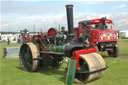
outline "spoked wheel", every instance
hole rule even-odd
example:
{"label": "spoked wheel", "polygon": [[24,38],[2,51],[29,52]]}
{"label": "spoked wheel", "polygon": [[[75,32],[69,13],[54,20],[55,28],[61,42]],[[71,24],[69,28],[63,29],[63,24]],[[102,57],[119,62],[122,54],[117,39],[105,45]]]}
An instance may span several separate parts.
{"label": "spoked wheel", "polygon": [[[101,58],[103,57],[96,53],[91,53],[89,54],[83,54],[79,56],[80,59],[79,60],[80,64],[79,62],[80,68],[83,72],[84,71],[92,72],[100,69],[105,68],[105,63],[103,58]],[[101,77],[104,73],[104,71],[97,71],[97,72],[89,74],[85,73],[76,73],[75,78],[75,82],[78,83],[84,83],[89,82],[93,80],[95,80]]]}
{"label": "spoked wheel", "polygon": [[118,46],[114,46],[116,47],[113,47],[113,49],[109,51],[108,50],[108,55],[111,57],[118,57],[119,53],[119,49]]}
{"label": "spoked wheel", "polygon": [[20,62],[22,67],[25,71],[32,72],[37,70],[38,64],[38,59],[39,55],[40,55],[36,45],[35,45],[32,43],[25,43],[27,44],[23,44],[20,49],[20,55],[19,53],[20,57]]}

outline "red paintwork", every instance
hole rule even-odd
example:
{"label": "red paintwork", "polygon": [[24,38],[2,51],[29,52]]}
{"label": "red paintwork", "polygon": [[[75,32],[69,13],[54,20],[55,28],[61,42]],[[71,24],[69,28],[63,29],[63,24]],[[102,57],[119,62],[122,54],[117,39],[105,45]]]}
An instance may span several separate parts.
{"label": "red paintwork", "polygon": [[[102,21],[102,19],[95,19],[90,22],[92,23],[101,23]],[[112,20],[108,19],[106,19],[105,22],[108,23],[112,23]]]}
{"label": "red paintwork", "polygon": [[95,50],[97,49],[91,48],[89,49],[85,50],[87,49],[75,51],[73,53],[73,59],[76,60],[77,60],[76,70],[79,70],[79,55],[81,54],[85,54],[94,52],[98,52]]}
{"label": "red paintwork", "polygon": [[40,41],[43,46],[44,50],[46,50],[46,48],[44,44],[41,40],[40,38]]}
{"label": "red paintwork", "polygon": [[[111,28],[107,30],[97,29],[91,29],[91,24],[94,23],[101,23],[102,22],[102,18],[100,19],[96,19],[92,20],[89,24],[89,32],[88,34],[84,28],[83,30],[83,24],[80,23],[78,29],[79,30],[74,30],[75,40],[77,40],[77,36],[79,36],[79,37],[83,35],[88,35],[92,38],[91,39],[92,44],[97,45],[96,42],[106,42],[117,41],[117,34],[116,30],[112,29],[112,25],[111,24]],[[112,23],[112,20],[106,19],[106,21],[104,22],[108,23]]]}
{"label": "red paintwork", "polygon": [[38,38],[36,34],[34,39],[35,41],[39,39]]}
{"label": "red paintwork", "polygon": [[77,37],[78,33],[78,29],[74,29],[74,39],[77,40],[78,36]]}
{"label": "red paintwork", "polygon": [[40,45],[40,48],[44,51],[46,50]]}
{"label": "red paintwork", "polygon": [[83,25],[81,24],[79,24],[79,29],[78,27],[79,31],[78,29],[79,33],[79,37],[82,35],[84,30],[83,29]]}
{"label": "red paintwork", "polygon": [[79,37],[83,35],[83,34],[87,31],[83,30],[83,25],[81,24],[79,24],[79,27],[77,31],[75,28],[74,33],[74,39],[77,40],[78,38]]}
{"label": "red paintwork", "polygon": [[56,36],[57,34],[57,32],[55,28],[50,28],[47,33],[48,36]]}
{"label": "red paintwork", "polygon": [[97,44],[93,42],[92,43],[95,47]]}
{"label": "red paintwork", "polygon": [[117,41],[117,34],[116,30],[112,29],[105,30],[99,29],[95,29],[97,30],[91,30],[91,35],[90,33],[92,43],[99,42],[106,42]]}

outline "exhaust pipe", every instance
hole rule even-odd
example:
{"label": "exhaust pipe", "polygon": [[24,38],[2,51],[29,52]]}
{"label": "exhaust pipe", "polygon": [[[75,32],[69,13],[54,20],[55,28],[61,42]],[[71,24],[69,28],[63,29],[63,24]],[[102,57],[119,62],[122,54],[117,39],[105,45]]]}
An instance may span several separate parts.
{"label": "exhaust pipe", "polygon": [[66,5],[67,17],[68,30],[69,35],[70,34],[73,34],[73,30],[74,32],[73,27],[73,5]]}

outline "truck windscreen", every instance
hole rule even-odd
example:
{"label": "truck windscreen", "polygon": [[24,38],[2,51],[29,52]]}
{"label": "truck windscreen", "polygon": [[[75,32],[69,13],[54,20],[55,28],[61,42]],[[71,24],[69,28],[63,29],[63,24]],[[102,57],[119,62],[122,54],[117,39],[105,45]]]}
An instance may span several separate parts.
{"label": "truck windscreen", "polygon": [[106,30],[111,28],[112,24],[110,23],[105,23],[105,25],[102,25],[102,23],[92,23],[91,25],[91,29],[101,29]]}

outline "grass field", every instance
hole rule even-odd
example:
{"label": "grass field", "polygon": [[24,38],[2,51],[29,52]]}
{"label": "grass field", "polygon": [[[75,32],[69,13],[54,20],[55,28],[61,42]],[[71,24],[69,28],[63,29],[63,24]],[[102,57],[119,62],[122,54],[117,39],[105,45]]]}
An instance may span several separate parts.
{"label": "grass field", "polygon": [[[23,71],[20,66],[19,59],[20,58],[5,59],[3,56],[3,47],[7,47],[6,43],[0,43],[0,85],[65,85],[65,78],[64,76],[65,74],[62,68],[53,70],[52,69],[44,68],[39,68],[39,71],[35,73],[31,73]],[[103,55],[105,57],[105,61],[106,63],[109,67],[105,72],[104,76],[98,80],[85,84],[88,85],[128,85],[128,39],[122,39],[124,40],[119,40],[120,52],[120,56],[117,58],[115,58],[107,57],[107,53]],[[20,46],[20,44],[12,44],[8,46]],[[75,83],[72,85],[86,85],[84,84],[75,84]]]}

